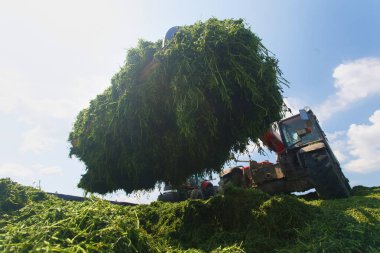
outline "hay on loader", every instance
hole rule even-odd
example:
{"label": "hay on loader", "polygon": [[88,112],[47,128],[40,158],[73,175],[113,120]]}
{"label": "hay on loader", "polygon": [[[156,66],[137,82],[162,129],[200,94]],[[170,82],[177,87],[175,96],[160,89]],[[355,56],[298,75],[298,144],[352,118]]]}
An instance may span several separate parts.
{"label": "hay on loader", "polygon": [[153,188],[157,182],[169,182],[173,184],[179,184],[192,174],[218,172],[231,156],[231,152],[244,150],[250,141],[257,143],[257,138],[274,122],[281,119],[284,110],[281,86],[285,82],[278,67],[278,61],[262,44],[259,38],[240,20],[218,20],[213,18],[193,25],[181,27],[167,46],[163,49],[161,41],[154,42],[140,41],[137,46],[128,51],[125,65],[121,69],[112,79],[112,85],[90,102],[90,106],[80,112],[69,137],[71,145],[70,155],[77,157],[86,164],[86,171],[78,186],[90,192],[104,193],[122,189],[129,193],[134,190]]}

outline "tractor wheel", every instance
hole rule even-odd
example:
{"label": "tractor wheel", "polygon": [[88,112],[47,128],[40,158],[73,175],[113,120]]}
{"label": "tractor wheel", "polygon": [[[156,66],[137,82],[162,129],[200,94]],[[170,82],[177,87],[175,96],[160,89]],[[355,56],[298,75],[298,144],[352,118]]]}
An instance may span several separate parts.
{"label": "tractor wheel", "polygon": [[327,151],[324,149],[305,154],[305,165],[307,169],[310,176],[312,182],[319,196],[323,199],[345,198],[350,196],[351,188],[348,183],[348,181],[343,174],[339,166],[334,163]]}

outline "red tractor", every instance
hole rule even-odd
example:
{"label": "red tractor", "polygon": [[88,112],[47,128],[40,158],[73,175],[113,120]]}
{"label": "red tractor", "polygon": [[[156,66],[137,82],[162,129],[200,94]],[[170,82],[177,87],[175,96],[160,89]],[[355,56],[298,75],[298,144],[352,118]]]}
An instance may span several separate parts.
{"label": "red tractor", "polygon": [[221,186],[230,183],[251,187],[257,188],[270,194],[301,192],[315,188],[319,196],[324,199],[341,198],[350,196],[351,188],[346,177],[343,174],[339,163],[329,145],[325,134],[321,128],[315,115],[309,108],[308,110],[302,109],[299,114],[293,116],[282,120],[278,122],[279,135],[271,129],[267,131],[265,135],[260,138],[264,144],[271,150],[277,153],[278,157],[276,164],[266,162],[258,163],[252,160],[249,166],[245,167],[235,167],[221,173]]}
{"label": "red tractor", "polygon": [[185,200],[190,198],[193,199],[207,199],[215,194],[217,190],[215,186],[208,180],[204,179],[202,175],[194,175],[189,177],[186,182],[178,187],[173,187],[170,185],[165,185],[164,190],[159,196],[157,200],[167,202],[176,202]]}

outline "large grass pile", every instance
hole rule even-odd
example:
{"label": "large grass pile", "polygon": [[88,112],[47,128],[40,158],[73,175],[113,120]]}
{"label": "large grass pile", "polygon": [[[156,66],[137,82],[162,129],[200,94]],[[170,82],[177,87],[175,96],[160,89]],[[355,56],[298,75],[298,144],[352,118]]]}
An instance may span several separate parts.
{"label": "large grass pile", "polygon": [[[0,230],[0,252],[7,252],[380,252],[380,188],[355,187],[354,196],[347,199],[331,200],[326,201],[320,200],[307,201],[290,195],[271,196],[256,190],[229,189],[224,196],[217,196],[207,201],[191,200],[178,203],[169,203],[155,202],[149,205],[131,206],[124,207],[101,200],[93,199],[83,202],[64,201],[30,188],[19,185],[7,179],[0,179],[0,188],[4,194],[1,199]],[[18,203],[16,208],[7,208],[9,202]],[[27,197],[22,200],[16,200],[20,192]],[[45,197],[34,198],[36,192]]]}
{"label": "large grass pile", "polygon": [[90,102],[90,106],[80,112],[69,137],[71,145],[70,155],[75,155],[86,164],[86,171],[78,186],[90,192],[104,193],[122,189],[129,193],[134,190],[154,188],[157,182],[183,183],[187,177],[199,173],[219,171],[234,151],[243,151],[250,141],[257,142],[258,137],[268,128],[270,124],[281,119],[284,110],[281,88],[283,82],[276,58],[265,48],[260,39],[240,20],[218,20],[214,18],[207,21],[181,27],[172,40],[162,49],[162,41],[153,42],[140,41],[137,46],[128,51],[125,64],[112,79],[112,85]]}

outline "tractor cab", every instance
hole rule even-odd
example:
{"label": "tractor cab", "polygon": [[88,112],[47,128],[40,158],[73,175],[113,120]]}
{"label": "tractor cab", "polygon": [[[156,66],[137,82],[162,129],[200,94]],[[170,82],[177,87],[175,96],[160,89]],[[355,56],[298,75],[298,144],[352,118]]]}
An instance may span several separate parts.
{"label": "tractor cab", "polygon": [[301,148],[316,142],[323,141],[325,140],[325,136],[319,125],[317,118],[311,110],[306,110],[302,109],[299,114],[293,116],[285,119],[279,122],[279,127],[280,133],[286,149],[289,150],[297,148]]}

